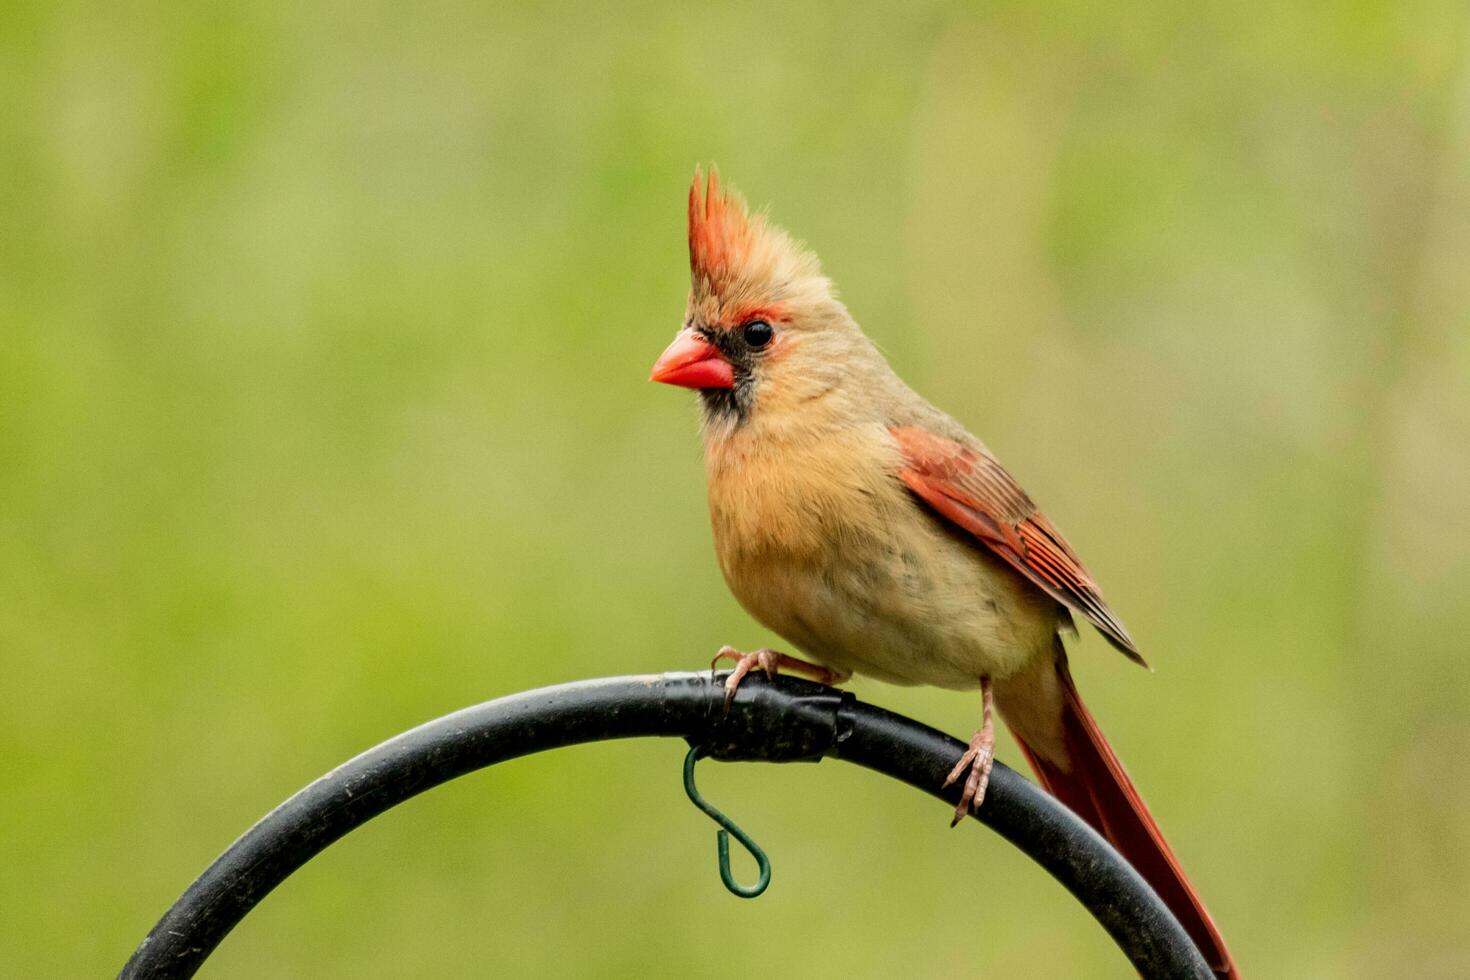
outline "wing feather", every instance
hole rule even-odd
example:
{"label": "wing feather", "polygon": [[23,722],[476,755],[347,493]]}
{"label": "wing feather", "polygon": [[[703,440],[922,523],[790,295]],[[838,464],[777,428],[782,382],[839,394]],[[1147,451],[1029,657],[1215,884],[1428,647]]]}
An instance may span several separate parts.
{"label": "wing feather", "polygon": [[903,455],[904,465],[898,474],[905,484],[937,513],[963,529],[1061,603],[1085,616],[1113,645],[1136,662],[1145,663],[1125,627],[1108,606],[1096,584],[1071,547],[1003,467],[982,448],[971,447],[915,426],[896,426],[890,429]]}

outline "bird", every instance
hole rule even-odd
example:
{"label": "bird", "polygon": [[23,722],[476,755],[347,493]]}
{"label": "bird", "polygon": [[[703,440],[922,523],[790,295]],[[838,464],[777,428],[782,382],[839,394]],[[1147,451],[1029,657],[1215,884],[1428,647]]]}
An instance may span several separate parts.
{"label": "bird", "polygon": [[981,724],[945,784],[963,783],[952,826],[981,805],[993,767],[996,712],[1011,730],[1042,786],[1113,844],[1170,908],[1220,978],[1240,976],[1223,938],[1098,725],[1081,700],[1069,670],[1063,635],[1075,635],[1074,614],[1084,618],[1129,660],[1145,664],[1137,646],[1068,542],[981,441],[903,382],[841,301],[814,253],[720,182],[718,170],[697,167],[688,194],[687,228],[691,281],[683,323],[652,368],[650,380],[696,390],[711,523],[718,565],[731,591],[747,612],[809,659],[768,648],[744,653],[726,645],[714,658],[735,663],[725,683],[726,705],[750,671],[792,670],[835,685],[857,674],[897,684],[980,692]]}

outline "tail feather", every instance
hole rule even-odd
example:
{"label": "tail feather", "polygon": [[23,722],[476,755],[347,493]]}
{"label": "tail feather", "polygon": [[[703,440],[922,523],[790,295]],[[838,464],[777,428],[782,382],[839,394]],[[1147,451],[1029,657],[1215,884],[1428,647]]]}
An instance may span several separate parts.
{"label": "tail feather", "polygon": [[1192,887],[1122,765],[1080,699],[1063,658],[1058,660],[1057,669],[1063,691],[1062,736],[1070,765],[1067,769],[1041,756],[1018,737],[1022,749],[1043,786],[1103,836],[1131,863],[1178,919],[1219,977],[1239,980],[1239,974],[1224,941],[1198,894]]}

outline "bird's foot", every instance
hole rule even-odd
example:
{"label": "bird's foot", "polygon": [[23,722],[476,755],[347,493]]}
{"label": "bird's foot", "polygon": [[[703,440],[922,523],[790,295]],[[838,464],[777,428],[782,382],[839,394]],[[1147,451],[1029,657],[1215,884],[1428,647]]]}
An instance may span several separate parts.
{"label": "bird's foot", "polygon": [[951,823],[951,828],[979,808],[984,799],[994,761],[995,732],[993,722],[993,696],[990,678],[982,678],[982,726],[973,736],[966,751],[946,779],[943,786],[948,787],[968,771],[962,794]]}
{"label": "bird's foot", "polygon": [[830,685],[843,682],[848,675],[840,675],[830,669],[766,648],[743,654],[732,646],[726,645],[716,654],[711,663],[712,670],[723,660],[735,660],[735,666],[726,680],[724,701],[727,712],[739,685],[752,669],[760,669],[772,680],[781,669],[805,674],[820,683]]}

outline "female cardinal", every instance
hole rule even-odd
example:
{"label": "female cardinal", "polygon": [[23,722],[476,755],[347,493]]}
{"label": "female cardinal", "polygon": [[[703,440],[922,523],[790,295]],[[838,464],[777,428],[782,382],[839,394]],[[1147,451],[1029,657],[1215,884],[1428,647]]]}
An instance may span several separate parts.
{"label": "female cardinal", "polygon": [[688,238],[692,284],[683,327],[652,368],[652,380],[698,390],[710,507],[719,566],[735,596],[753,616],[822,666],[766,649],[743,655],[726,646],[716,657],[737,661],[726,687],[727,701],[753,666],[773,675],[779,666],[808,672],[830,684],[860,673],[894,683],[981,690],[982,724],[945,785],[966,778],[955,823],[982,802],[994,758],[993,706],[998,708],[1044,786],[1110,841],[1156,889],[1220,976],[1238,976],[1223,940],[1072,683],[1060,637],[1078,611],[1127,657],[1143,664],[1136,646],[1067,542],[980,441],[902,382],[838,300],[815,257],[760,215],[750,215],[739,197],[696,170],[688,201]]}

